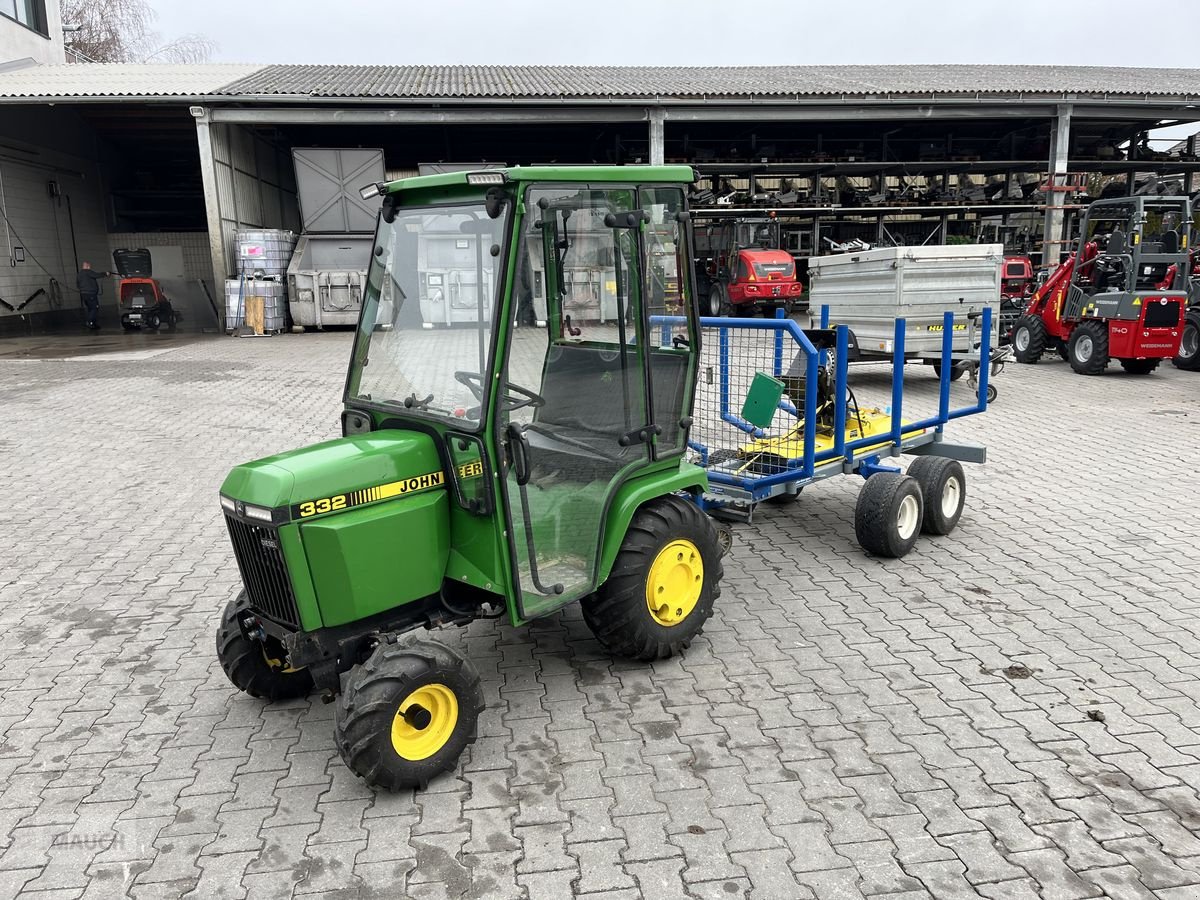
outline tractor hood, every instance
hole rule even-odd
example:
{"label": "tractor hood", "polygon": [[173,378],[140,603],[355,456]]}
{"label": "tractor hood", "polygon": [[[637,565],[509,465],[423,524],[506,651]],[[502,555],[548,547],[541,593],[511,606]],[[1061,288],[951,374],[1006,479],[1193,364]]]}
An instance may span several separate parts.
{"label": "tractor hood", "polygon": [[356,506],[421,491],[445,484],[445,476],[433,438],[423,433],[395,430],[384,430],[337,439],[239,465],[230,472],[221,486],[222,504],[240,516],[247,515],[241,508],[247,505],[271,510],[276,524],[296,519],[305,520]]}

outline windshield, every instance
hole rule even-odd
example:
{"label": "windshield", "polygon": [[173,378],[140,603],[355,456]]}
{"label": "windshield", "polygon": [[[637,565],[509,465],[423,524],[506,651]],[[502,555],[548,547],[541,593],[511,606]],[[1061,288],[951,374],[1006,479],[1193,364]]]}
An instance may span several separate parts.
{"label": "windshield", "polygon": [[493,311],[501,262],[505,218],[490,219],[482,202],[454,206],[399,208],[392,222],[380,221],[347,389],[348,398],[402,409],[420,414],[453,419],[463,428],[477,429],[490,355]]}

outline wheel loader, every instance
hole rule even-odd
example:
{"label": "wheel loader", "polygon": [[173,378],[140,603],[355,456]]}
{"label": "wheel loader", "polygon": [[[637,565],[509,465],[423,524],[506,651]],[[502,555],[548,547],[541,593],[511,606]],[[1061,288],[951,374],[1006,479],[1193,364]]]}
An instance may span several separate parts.
{"label": "wheel loader", "polygon": [[[335,703],[336,747],[348,767],[381,789],[419,788],[449,769],[474,738],[484,698],[474,666],[448,643],[409,633],[498,617],[517,627],[576,601],[596,639],[614,655],[650,662],[677,654],[699,635],[721,591],[723,534],[692,499],[706,489],[706,472],[685,460],[700,345],[686,193],[695,176],[686,166],[522,167],[417,177],[365,186],[363,200],[380,197],[381,208],[345,391],[341,438],[239,465],[225,478],[219,497],[243,584],[217,627],[217,654],[235,687],[271,701],[320,692]],[[648,309],[653,274],[646,236],[652,234],[655,261],[675,253],[677,307],[687,323],[665,347],[652,340]],[[420,309],[435,296],[462,312],[451,326],[421,320]],[[603,286],[603,312],[590,319],[573,306],[584,284]]]}

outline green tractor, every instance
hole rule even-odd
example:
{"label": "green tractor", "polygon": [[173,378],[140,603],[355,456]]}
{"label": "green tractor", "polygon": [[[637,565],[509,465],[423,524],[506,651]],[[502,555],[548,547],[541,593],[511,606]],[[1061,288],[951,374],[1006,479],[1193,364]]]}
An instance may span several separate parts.
{"label": "green tractor", "polygon": [[[364,200],[382,194],[382,208],[344,398],[342,438],[237,466],[221,485],[221,502],[244,587],[225,609],[217,633],[217,656],[233,685],[267,701],[301,697],[317,689],[336,702],[336,744],[346,764],[369,783],[389,790],[424,786],[474,741],[483,701],[479,677],[469,661],[441,642],[404,633],[504,616],[516,627],[578,600],[591,631],[612,654],[649,662],[678,654],[700,633],[718,595],[727,536],[690,498],[706,489],[706,472],[684,460],[700,350],[685,192],[695,177],[689,167],[526,167],[410,178],[363,188]],[[660,312],[686,320],[666,339],[650,318]]]}

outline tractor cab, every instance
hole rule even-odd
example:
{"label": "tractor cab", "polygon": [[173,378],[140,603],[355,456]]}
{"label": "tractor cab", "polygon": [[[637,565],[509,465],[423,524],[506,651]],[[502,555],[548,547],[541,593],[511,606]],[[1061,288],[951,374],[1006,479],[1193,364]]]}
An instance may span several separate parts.
{"label": "tractor cab", "polygon": [[246,590],[227,607],[217,641],[222,663],[235,686],[264,696],[295,696],[315,687],[342,695],[335,720],[339,749],[348,765],[373,784],[393,788],[424,784],[472,741],[481,696],[468,662],[442,643],[396,640],[412,629],[504,616],[517,625],[578,600],[596,638],[614,654],[651,661],[677,653],[699,634],[719,592],[721,534],[696,501],[708,484],[703,470],[685,460],[699,348],[686,195],[694,176],[690,167],[524,167],[416,177],[363,188],[363,199],[383,198],[344,398],[342,438],[239,466],[225,479],[221,501]]}

